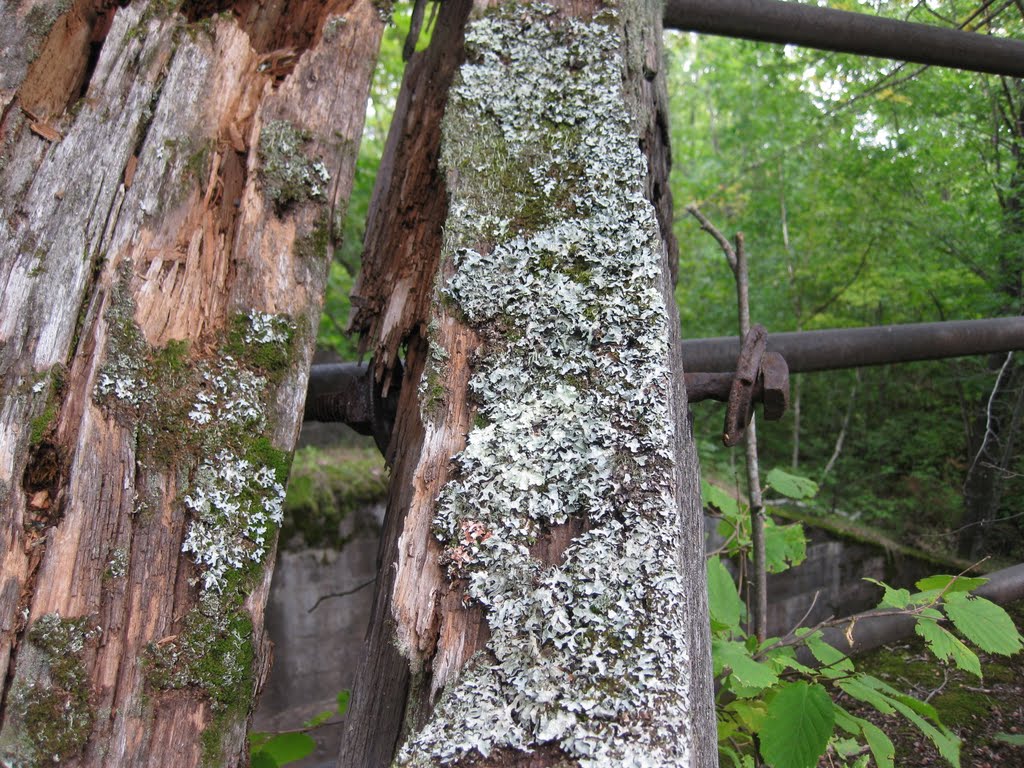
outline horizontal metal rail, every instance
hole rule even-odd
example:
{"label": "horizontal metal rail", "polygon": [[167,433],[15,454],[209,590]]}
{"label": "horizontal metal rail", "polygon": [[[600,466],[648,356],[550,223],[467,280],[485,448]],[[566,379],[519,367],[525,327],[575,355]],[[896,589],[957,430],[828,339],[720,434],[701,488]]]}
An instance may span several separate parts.
{"label": "horizontal metal rail", "polygon": [[[1024,316],[966,321],[954,321],[768,334],[767,350],[782,354],[791,373],[818,371],[1024,350]],[[738,336],[683,340],[682,347],[684,371],[725,372],[734,370],[740,349]]]}
{"label": "horizontal metal rail", "polygon": [[855,54],[1014,77],[1024,77],[1024,41],[996,37],[958,30],[779,0],[666,0],[664,22],[667,28]]}

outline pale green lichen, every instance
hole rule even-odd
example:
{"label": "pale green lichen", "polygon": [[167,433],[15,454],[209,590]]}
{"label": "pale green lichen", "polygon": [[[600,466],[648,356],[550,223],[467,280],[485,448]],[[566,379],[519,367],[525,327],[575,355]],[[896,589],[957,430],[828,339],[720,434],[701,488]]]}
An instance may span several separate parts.
{"label": "pale green lichen", "polygon": [[291,205],[311,200],[325,201],[327,197],[327,186],[330,180],[329,170],[321,159],[311,159],[304,153],[304,147],[310,142],[310,136],[284,119],[268,122],[261,130],[258,146],[258,151],[261,163],[260,172],[266,197],[274,202],[280,211]]}
{"label": "pale green lichen", "polygon": [[85,618],[67,619],[52,613],[43,615],[30,627],[24,661],[20,668],[31,670],[31,679],[20,678],[15,681],[9,699],[10,715],[0,736],[0,760],[4,765],[37,766],[60,764],[78,757],[87,742],[95,719],[92,702],[92,690],[83,657],[87,645],[100,631]]}
{"label": "pale green lichen", "polygon": [[[149,346],[134,321],[134,305],[129,294],[130,274],[126,270],[114,289],[106,316],[109,342],[93,394],[95,401],[137,434],[140,464],[177,469],[188,480],[179,497],[189,519],[181,549],[195,561],[201,602],[184,618],[184,626],[171,642],[150,645],[144,656],[148,685],[155,690],[189,689],[211,701],[213,720],[203,735],[204,764],[221,766],[223,734],[245,717],[251,703],[253,666],[252,623],[242,603],[262,577],[264,564],[282,520],[284,489],[292,455],[271,445],[268,412],[278,382],[295,357],[298,332],[291,317],[255,311],[233,314],[213,356],[199,356],[186,341],[171,341],[161,349]],[[160,489],[138,488],[136,513],[147,514],[159,506]],[[110,579],[126,575],[128,553],[113,552],[106,572]]]}
{"label": "pale green lichen", "polygon": [[[456,270],[443,291],[484,340],[469,386],[484,424],[474,428],[439,499],[434,525],[450,576],[467,581],[466,596],[484,607],[492,637],[445,691],[428,724],[405,744],[399,765],[445,764],[510,750],[557,746],[570,762],[584,766],[665,766],[690,764],[688,640],[678,562],[680,513],[675,498],[675,429],[668,361],[670,332],[659,282],[662,245],[654,210],[643,194],[647,166],[622,91],[621,42],[617,24],[556,18],[552,8],[534,5],[500,10],[471,23],[466,39],[467,55],[446,111],[443,162],[453,180],[444,247]],[[546,566],[530,555],[530,544],[572,518],[587,518],[589,528],[570,545],[561,564]]]}

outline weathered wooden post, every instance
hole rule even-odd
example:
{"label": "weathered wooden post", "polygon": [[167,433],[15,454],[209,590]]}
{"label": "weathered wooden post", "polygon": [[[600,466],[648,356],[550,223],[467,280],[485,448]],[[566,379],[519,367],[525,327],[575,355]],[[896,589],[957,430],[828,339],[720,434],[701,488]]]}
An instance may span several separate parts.
{"label": "weathered wooden post", "polygon": [[209,16],[213,4],[151,0],[129,4],[0,2],[0,291],[0,680],[0,761],[14,765],[147,766],[230,766],[248,762],[244,726],[269,661],[262,616],[286,474],[298,428],[337,214],[348,199],[369,84],[383,23],[372,2],[233,3],[233,12]]}
{"label": "weathered wooden post", "polygon": [[409,350],[391,449],[394,469],[374,619],[341,753],[342,766],[412,765],[714,765],[717,761],[696,456],[688,424],[671,275],[675,254],[672,240],[658,3],[628,0],[608,7],[596,3],[496,4],[471,10],[468,2],[443,3],[431,48],[410,63],[373,206],[363,273],[354,295],[356,327],[366,335],[382,384],[394,386],[390,374],[402,344]]}

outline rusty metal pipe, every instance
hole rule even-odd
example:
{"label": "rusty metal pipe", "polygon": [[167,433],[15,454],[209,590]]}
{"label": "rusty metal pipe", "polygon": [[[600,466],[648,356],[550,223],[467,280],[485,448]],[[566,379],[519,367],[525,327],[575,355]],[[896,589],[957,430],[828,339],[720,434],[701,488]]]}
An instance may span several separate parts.
{"label": "rusty metal pipe", "polygon": [[[1024,316],[981,320],[941,322],[769,334],[767,349],[783,355],[791,373],[839,369],[1003,352],[1024,349]],[[685,371],[725,372],[734,370],[740,349],[738,336],[683,340],[682,350]]]}
{"label": "rusty metal pipe", "polygon": [[[861,614],[839,626],[824,628],[823,639],[829,644],[848,655],[863,653],[914,634],[915,618],[909,615],[875,615],[876,613],[887,614],[889,611],[875,611]],[[972,593],[1003,605],[1024,598],[1024,564],[1019,564],[994,572],[983,575],[990,580]],[[802,646],[797,653],[797,658],[804,663],[814,663],[813,656]]]}
{"label": "rusty metal pipe", "polygon": [[1024,41],[996,37],[970,32],[797,3],[774,0],[666,0],[663,24],[669,28],[854,54],[1024,78]]}

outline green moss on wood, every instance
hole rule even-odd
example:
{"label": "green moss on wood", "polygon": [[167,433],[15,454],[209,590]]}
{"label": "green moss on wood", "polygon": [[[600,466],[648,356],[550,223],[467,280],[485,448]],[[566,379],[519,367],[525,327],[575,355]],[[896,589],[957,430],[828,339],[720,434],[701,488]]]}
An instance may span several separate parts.
{"label": "green moss on wood", "polygon": [[30,431],[30,445],[34,447],[39,445],[50,430],[58,413],[64,392],[65,374],[63,366],[57,365],[35,382],[32,388],[33,392],[43,388],[47,392],[45,404],[41,413],[32,419]]}
{"label": "green moss on wood", "polygon": [[[254,680],[255,651],[252,639],[253,631],[251,619],[241,606],[245,591],[237,587],[220,595],[207,594],[198,606],[186,615],[182,629],[174,639],[164,644],[152,643],[145,650],[144,661],[149,687],[158,690],[189,690],[209,701],[213,718],[202,734],[203,766],[216,768],[224,764],[223,740],[227,731],[246,717],[251,703]],[[251,586],[253,581],[251,577],[244,580]]]}
{"label": "green moss on wood", "polygon": [[[144,656],[150,690],[189,690],[211,703],[212,719],[202,737],[205,765],[222,766],[222,745],[228,732],[235,733],[252,702],[254,652],[251,621],[242,603],[263,577],[265,559],[277,536],[291,454],[272,445],[270,414],[277,384],[294,362],[299,336],[291,317],[255,312],[233,315],[225,332],[214,340],[215,352],[206,354],[180,339],[157,349],[147,344],[134,320],[134,306],[129,292],[130,274],[123,274],[113,293],[107,315],[109,342],[93,398],[124,425],[135,429],[143,465],[178,473],[185,486],[177,502],[185,506],[189,521],[182,549],[194,559],[201,598],[171,642],[150,644]],[[117,578],[122,569],[115,552],[108,567],[108,578]],[[140,511],[149,507],[147,488],[140,488]]]}
{"label": "green moss on wood", "polygon": [[328,258],[331,245],[331,227],[329,213],[325,210],[317,219],[311,231],[303,237],[297,239],[294,247],[296,255],[301,259],[308,261],[317,262]]}
{"label": "green moss on wood", "polygon": [[28,633],[28,647],[22,652],[27,655],[24,668],[30,670],[31,679],[20,679],[15,682],[10,698],[12,720],[5,724],[0,754],[7,764],[36,767],[66,762],[80,755],[87,742],[95,720],[89,676],[83,658],[87,644],[96,632],[86,618],[65,619],[53,613],[44,615],[33,624]]}

